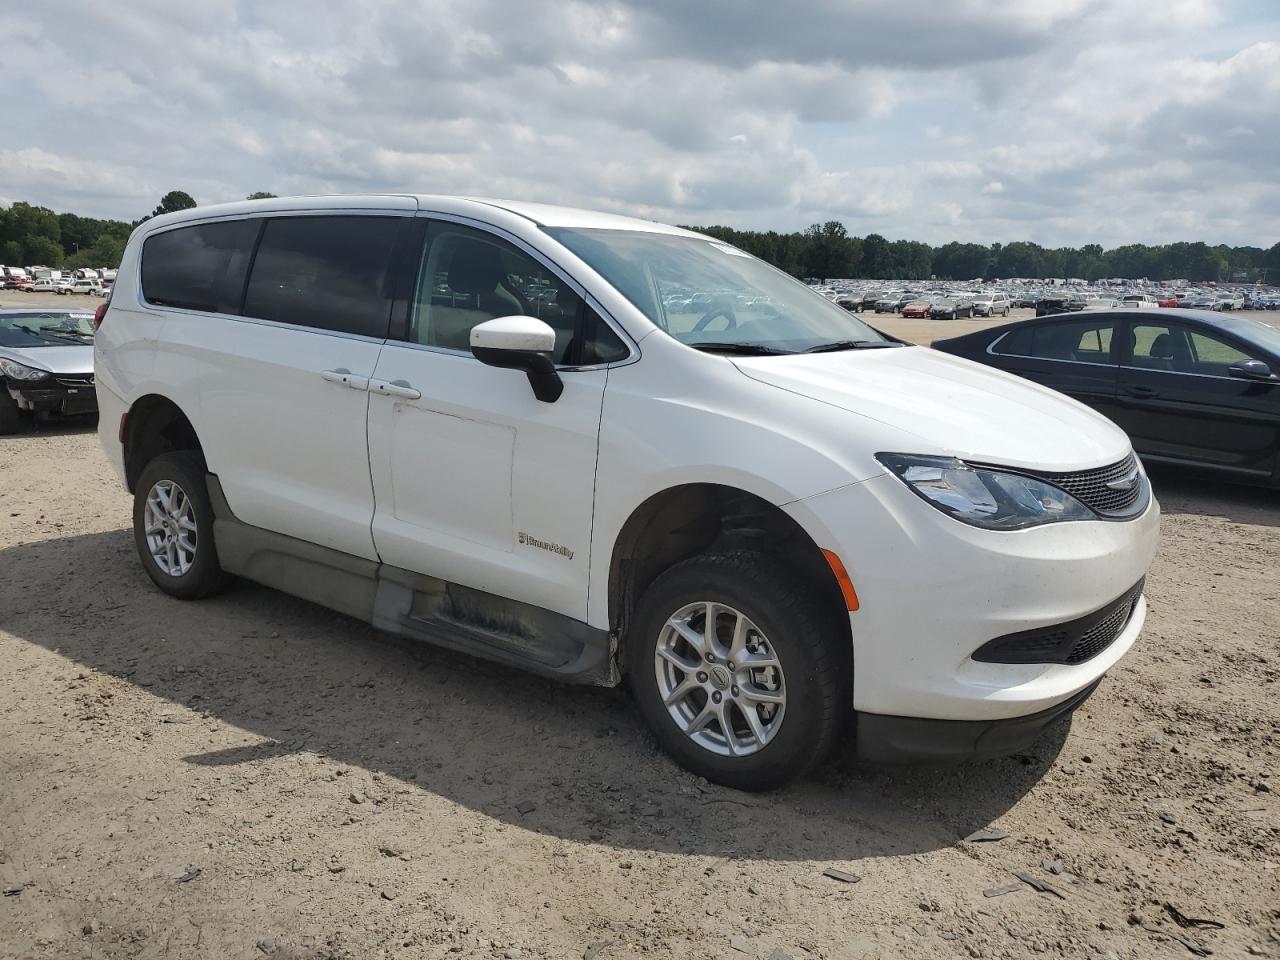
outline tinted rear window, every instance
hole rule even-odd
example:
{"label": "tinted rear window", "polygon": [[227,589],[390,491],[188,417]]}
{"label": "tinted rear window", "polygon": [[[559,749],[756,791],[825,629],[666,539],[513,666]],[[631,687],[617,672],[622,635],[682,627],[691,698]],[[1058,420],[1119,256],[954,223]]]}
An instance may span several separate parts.
{"label": "tinted rear window", "polygon": [[214,312],[235,313],[239,311],[245,272],[260,222],[255,220],[239,220],[195,225],[172,230],[149,237],[144,243],[141,272],[144,297],[149,302],[159,305]]}
{"label": "tinted rear window", "polygon": [[992,351],[997,354],[1042,359],[1108,364],[1112,363],[1111,344],[1114,321],[1108,318],[1033,324],[1016,329],[994,344]]}
{"label": "tinted rear window", "polygon": [[391,256],[403,218],[372,216],[312,216],[268,220],[253,266],[243,309],[243,315],[297,325],[377,337],[386,337],[393,291],[389,277]]}

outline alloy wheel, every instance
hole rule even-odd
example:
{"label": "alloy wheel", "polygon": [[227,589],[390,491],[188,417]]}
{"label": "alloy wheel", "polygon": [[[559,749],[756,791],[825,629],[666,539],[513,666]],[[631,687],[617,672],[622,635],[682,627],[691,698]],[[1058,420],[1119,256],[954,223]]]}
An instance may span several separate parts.
{"label": "alloy wheel", "polygon": [[704,749],[721,756],[746,756],[762,750],[778,734],[785,715],[786,691],[782,664],[764,633],[743,613],[730,606],[709,600],[685,605],[669,617],[657,637],[654,660],[659,693],[670,716],[683,733]]}
{"label": "alloy wheel", "polygon": [[198,545],[196,524],[191,500],[177,483],[171,480],[161,480],[155,483],[147,495],[144,520],[144,531],[147,545],[153,560],[161,571],[173,577],[184,576],[194,564]]}

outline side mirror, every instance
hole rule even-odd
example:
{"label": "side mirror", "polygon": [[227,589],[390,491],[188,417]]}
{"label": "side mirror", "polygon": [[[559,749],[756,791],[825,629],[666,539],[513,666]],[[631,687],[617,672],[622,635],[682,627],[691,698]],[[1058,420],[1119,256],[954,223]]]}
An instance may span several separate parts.
{"label": "side mirror", "polygon": [[525,371],[536,398],[544,402],[555,402],[563,393],[563,383],[550,357],[555,348],[555,332],[545,321],[525,316],[507,316],[483,322],[470,329],[471,353],[483,363],[491,366]]}
{"label": "side mirror", "polygon": [[1235,362],[1227,369],[1230,376],[1248,380],[1271,381],[1275,379],[1270,367],[1264,362],[1252,359]]}

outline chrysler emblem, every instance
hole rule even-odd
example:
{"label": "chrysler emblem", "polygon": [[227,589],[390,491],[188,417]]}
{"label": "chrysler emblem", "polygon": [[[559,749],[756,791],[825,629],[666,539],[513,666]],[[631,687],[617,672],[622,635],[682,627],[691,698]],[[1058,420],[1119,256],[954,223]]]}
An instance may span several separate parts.
{"label": "chrysler emblem", "polygon": [[1105,483],[1106,488],[1113,491],[1128,491],[1133,489],[1137,481],[1138,475],[1138,470],[1136,467],[1125,476],[1109,482]]}

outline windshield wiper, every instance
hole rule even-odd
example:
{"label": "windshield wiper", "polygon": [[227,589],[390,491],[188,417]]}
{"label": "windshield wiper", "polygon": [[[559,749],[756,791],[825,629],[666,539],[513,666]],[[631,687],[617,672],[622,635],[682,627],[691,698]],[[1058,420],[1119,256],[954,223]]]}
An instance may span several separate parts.
{"label": "windshield wiper", "polygon": [[789,355],[794,352],[753,343],[739,342],[697,342],[687,344],[689,347],[707,352],[715,352],[747,356],[762,356]]}
{"label": "windshield wiper", "polygon": [[15,324],[15,328],[20,330],[31,336],[43,339],[53,338],[76,342],[71,337],[92,338],[92,334],[87,334],[77,331],[73,332],[69,331],[64,331],[56,332],[44,329],[36,329],[25,325]]}
{"label": "windshield wiper", "polygon": [[843,340],[821,344],[805,349],[802,353],[820,353],[850,350],[889,348],[902,346],[903,344],[893,341]]}

